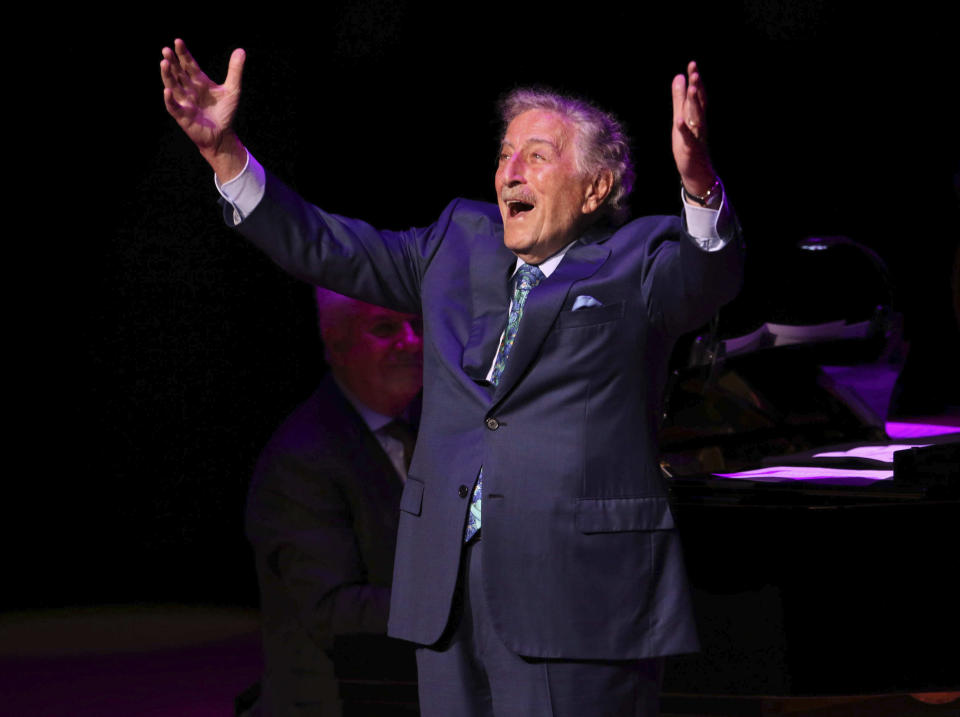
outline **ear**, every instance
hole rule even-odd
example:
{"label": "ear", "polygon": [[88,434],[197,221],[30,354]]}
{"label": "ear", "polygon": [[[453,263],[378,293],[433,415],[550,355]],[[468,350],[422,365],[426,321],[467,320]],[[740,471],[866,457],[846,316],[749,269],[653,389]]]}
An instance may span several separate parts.
{"label": "ear", "polygon": [[326,361],[333,368],[339,368],[346,365],[348,358],[348,354],[351,348],[351,342],[347,331],[338,330],[328,330],[323,337],[324,343]]}
{"label": "ear", "polygon": [[608,169],[602,169],[598,173],[587,187],[585,193],[584,201],[582,207],[582,214],[591,214],[598,210],[603,204],[609,194],[612,187],[613,179],[612,172]]}

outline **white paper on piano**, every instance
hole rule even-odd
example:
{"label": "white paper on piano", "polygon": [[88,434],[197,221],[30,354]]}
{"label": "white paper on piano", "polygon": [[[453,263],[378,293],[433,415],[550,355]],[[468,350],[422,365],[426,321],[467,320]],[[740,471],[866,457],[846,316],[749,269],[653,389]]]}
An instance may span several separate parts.
{"label": "white paper on piano", "polygon": [[830,457],[847,458],[864,458],[889,463],[893,463],[893,453],[903,450],[926,447],[931,444],[894,444],[890,445],[878,445],[860,446],[852,448],[846,451],[833,451],[814,454],[814,458],[826,458]]}
{"label": "white paper on piano", "polygon": [[862,470],[856,469],[822,468],[811,466],[775,466],[771,467],[733,473],[715,473],[714,475],[727,478],[761,481],[835,479],[850,479],[861,481],[891,480],[894,474],[892,470]]}

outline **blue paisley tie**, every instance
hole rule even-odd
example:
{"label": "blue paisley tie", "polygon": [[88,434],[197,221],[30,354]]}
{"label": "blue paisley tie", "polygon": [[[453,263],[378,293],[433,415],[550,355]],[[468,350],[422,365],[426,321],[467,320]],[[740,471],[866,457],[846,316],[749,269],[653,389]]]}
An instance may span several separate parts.
{"label": "blue paisley tie", "polygon": [[[519,268],[514,276],[515,286],[507,323],[494,364],[491,381],[494,385],[498,384],[513,346],[515,342],[525,303],[531,290],[537,287],[545,277],[541,270],[536,266],[524,264]],[[465,542],[470,540],[481,528],[481,510],[483,473],[481,468],[472,495],[468,520],[464,536]]]}

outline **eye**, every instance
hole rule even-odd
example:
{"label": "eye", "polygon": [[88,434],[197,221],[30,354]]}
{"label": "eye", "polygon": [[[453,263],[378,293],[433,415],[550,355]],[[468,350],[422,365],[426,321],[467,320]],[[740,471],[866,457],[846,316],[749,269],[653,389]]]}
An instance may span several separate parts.
{"label": "eye", "polygon": [[369,332],[372,335],[379,338],[387,338],[399,333],[400,327],[398,323],[391,321],[378,321],[370,327]]}

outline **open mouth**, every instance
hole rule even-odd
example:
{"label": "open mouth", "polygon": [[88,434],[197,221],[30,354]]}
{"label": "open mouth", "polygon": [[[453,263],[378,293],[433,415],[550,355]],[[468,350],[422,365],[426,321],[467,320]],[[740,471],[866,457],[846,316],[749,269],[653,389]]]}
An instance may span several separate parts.
{"label": "open mouth", "polygon": [[507,202],[510,219],[522,214],[534,210],[534,205],[530,203],[517,200],[511,200]]}

